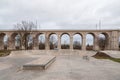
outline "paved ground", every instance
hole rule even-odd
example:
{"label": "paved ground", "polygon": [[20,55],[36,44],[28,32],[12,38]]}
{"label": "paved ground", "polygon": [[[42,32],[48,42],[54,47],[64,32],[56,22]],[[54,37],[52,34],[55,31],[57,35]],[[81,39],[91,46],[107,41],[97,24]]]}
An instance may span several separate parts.
{"label": "paved ground", "polygon": [[[22,68],[21,66],[26,63],[39,58],[39,55],[35,55],[25,54],[21,53],[21,55],[11,55],[7,57],[1,57],[0,60],[0,80],[120,80],[120,63],[118,63],[108,60],[101,60],[95,59],[91,57],[95,52],[91,52],[86,52],[89,57],[89,60],[87,60],[83,59],[83,57],[79,55],[60,55],[56,55],[56,61],[46,70],[41,71],[39,70],[22,70]],[[119,55],[120,52],[116,52],[116,55]],[[112,53],[114,53],[113,51]]]}

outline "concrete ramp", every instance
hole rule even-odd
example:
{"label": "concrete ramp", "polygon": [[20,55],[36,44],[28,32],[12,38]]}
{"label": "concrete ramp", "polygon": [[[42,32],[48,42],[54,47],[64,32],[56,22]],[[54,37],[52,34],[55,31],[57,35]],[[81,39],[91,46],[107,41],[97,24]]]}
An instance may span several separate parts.
{"label": "concrete ramp", "polygon": [[40,58],[28,63],[24,64],[23,66],[23,70],[45,70],[46,69],[55,61],[56,57],[54,56],[41,56]]}

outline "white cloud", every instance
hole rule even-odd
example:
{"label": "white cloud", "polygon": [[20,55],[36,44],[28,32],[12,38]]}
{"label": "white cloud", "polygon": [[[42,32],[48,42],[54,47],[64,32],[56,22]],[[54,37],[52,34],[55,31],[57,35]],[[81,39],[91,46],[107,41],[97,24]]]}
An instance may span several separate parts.
{"label": "white cloud", "polygon": [[96,24],[98,24],[99,20],[99,18],[102,22],[102,28],[105,29],[113,29],[113,27],[117,29],[120,25],[120,4],[119,6],[120,1],[118,0],[0,0],[0,30],[2,26],[7,26],[5,27],[10,28],[14,25],[13,24],[21,22],[23,20],[29,20],[33,21],[33,22],[37,20],[38,24],[42,26],[40,27],[43,29],[81,29],[87,29],[91,27],[91,29],[95,29],[96,28]]}
{"label": "white cloud", "polygon": [[39,28],[42,29],[61,29],[61,27],[57,25],[55,24],[57,23],[51,22],[46,22],[42,24],[41,24]]}

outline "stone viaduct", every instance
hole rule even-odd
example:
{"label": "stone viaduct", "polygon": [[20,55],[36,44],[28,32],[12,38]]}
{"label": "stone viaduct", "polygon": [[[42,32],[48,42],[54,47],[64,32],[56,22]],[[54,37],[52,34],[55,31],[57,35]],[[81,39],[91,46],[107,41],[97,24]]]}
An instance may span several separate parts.
{"label": "stone viaduct", "polygon": [[[94,41],[93,50],[99,50],[99,47],[97,43],[98,39],[98,35],[100,34],[104,34],[107,38],[108,42],[108,47],[107,45],[105,49],[108,50],[119,50],[119,41],[120,31],[118,30],[33,30],[31,34],[33,38],[33,40],[38,41],[35,39],[38,39],[38,35],[41,34],[45,34],[46,41],[45,44],[45,50],[49,50],[50,49],[49,46],[48,40],[50,35],[54,33],[58,36],[58,50],[61,50],[61,43],[60,38],[61,40],[61,35],[65,34],[65,33],[69,35],[70,37],[70,50],[74,49],[73,48],[73,35],[76,34],[80,34],[82,37],[82,50],[86,50],[86,35],[88,34],[92,34],[94,37]],[[3,39],[3,36],[6,35],[7,35],[9,39],[8,46],[9,44],[8,49],[15,49],[15,45],[14,41],[15,37],[18,33],[17,31],[12,30],[10,31],[0,31],[0,39]],[[34,44],[33,45],[33,49],[38,49],[38,45]],[[1,43],[0,46],[2,50],[4,47]]]}

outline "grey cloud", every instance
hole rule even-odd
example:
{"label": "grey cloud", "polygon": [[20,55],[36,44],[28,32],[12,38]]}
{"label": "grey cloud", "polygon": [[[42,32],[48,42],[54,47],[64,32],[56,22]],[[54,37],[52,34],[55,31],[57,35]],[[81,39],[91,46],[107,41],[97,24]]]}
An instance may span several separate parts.
{"label": "grey cloud", "polygon": [[10,28],[15,24],[23,20],[27,20],[36,21],[37,19],[38,25],[41,25],[41,29],[80,29],[87,29],[91,28],[92,29],[96,29],[96,24],[99,24],[99,18],[102,22],[103,29],[112,29],[114,25],[116,28],[117,29],[120,25],[120,17],[119,0],[80,0],[0,0],[0,29],[3,29],[2,26],[7,26],[7,28]]}

